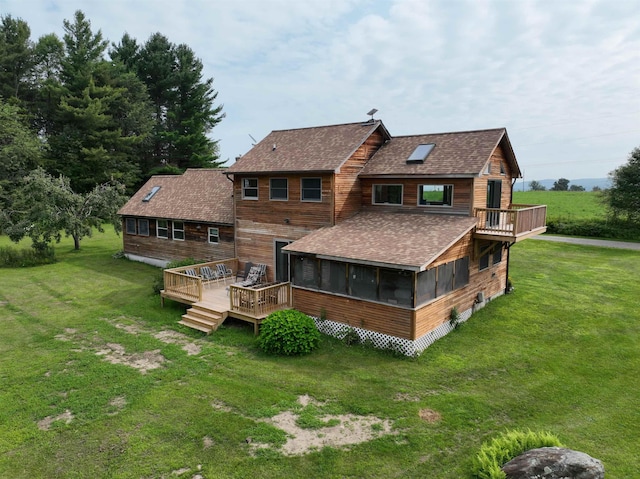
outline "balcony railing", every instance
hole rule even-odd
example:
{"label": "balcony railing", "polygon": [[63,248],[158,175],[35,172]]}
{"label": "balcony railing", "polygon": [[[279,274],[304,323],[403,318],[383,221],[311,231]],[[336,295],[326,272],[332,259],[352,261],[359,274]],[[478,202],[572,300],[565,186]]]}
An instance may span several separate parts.
{"label": "balcony railing", "polygon": [[[235,274],[238,262],[237,258],[227,259],[227,260],[203,263],[164,270],[164,291],[166,296],[184,300],[190,303],[202,301],[203,295],[203,288],[206,283],[201,276],[201,268],[205,266],[209,266],[215,271],[218,264],[223,264]],[[189,269],[194,269],[197,276],[190,276],[184,272]]]}
{"label": "balcony railing", "polygon": [[512,204],[509,209],[479,208],[475,208],[475,215],[478,220],[476,234],[482,235],[499,236],[503,236],[515,238],[543,233],[546,229],[546,205],[530,205]]}

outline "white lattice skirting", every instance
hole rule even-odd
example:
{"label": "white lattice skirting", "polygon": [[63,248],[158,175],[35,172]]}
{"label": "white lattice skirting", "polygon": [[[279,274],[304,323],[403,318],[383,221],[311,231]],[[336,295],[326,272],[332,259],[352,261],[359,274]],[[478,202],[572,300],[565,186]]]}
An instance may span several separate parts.
{"label": "white lattice skirting", "polygon": [[[381,349],[390,349],[411,357],[419,356],[423,351],[437,340],[445,336],[455,328],[447,321],[428,333],[415,340],[410,340],[356,327],[352,327],[345,324],[329,320],[313,317],[319,331],[325,334],[341,339],[351,330],[357,334],[361,342],[369,342],[375,347]],[[503,295],[502,291],[482,303],[477,304],[473,307],[460,313],[460,315],[458,323],[466,322],[471,316],[473,312],[483,307],[489,301]]]}

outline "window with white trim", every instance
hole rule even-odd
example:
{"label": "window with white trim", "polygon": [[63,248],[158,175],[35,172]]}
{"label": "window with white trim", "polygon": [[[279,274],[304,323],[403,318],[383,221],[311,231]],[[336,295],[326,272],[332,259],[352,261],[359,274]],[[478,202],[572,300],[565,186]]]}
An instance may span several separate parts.
{"label": "window with white trim", "polygon": [[373,195],[372,202],[373,204],[396,205],[402,205],[403,187],[401,184],[373,184]]}
{"label": "window with white trim", "polygon": [[134,235],[137,233],[136,223],[136,219],[134,218],[126,218],[125,223],[125,230],[127,234]]}
{"label": "window with white trim", "polygon": [[172,233],[174,241],[175,240],[182,241],[185,239],[184,222],[173,221],[173,225]]}
{"label": "window with white trim", "polygon": [[258,178],[242,178],[242,199],[251,199],[258,200]]}
{"label": "window with white trim", "polygon": [[142,236],[149,236],[149,220],[147,219],[138,219],[138,234]]}
{"label": "window with white trim", "polygon": [[319,202],[322,201],[322,182],[321,178],[301,178],[301,201]]}
{"label": "window with white trim", "polygon": [[270,200],[288,200],[288,178],[270,178]]}
{"label": "window with white trim", "polygon": [[418,206],[453,206],[453,184],[431,184],[429,185],[420,185],[418,189]]}
{"label": "window with white trim", "polygon": [[168,239],[168,221],[166,220],[162,220],[158,219],[157,221],[156,219],[156,235],[159,239],[160,238]]}
{"label": "window with white trim", "polygon": [[219,228],[215,227],[209,227],[208,230],[208,242],[214,244],[218,244],[219,242]]}

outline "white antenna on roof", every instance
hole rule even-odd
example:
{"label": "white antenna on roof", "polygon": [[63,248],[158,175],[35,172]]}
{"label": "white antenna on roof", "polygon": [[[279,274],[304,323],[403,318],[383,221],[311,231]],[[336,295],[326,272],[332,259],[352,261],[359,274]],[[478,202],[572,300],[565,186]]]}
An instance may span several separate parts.
{"label": "white antenna on roof", "polygon": [[257,144],[257,140],[250,134],[248,134],[253,141],[252,146],[255,146]]}
{"label": "white antenna on roof", "polygon": [[374,108],[367,113],[367,115],[371,116],[371,117],[370,121],[373,122],[374,120],[374,118],[373,117],[376,112],[378,112],[378,110]]}

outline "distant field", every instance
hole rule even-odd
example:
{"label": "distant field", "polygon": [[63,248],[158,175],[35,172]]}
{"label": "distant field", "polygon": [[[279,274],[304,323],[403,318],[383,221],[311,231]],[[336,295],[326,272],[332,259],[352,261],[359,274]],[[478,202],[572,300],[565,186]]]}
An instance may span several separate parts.
{"label": "distant field", "polygon": [[558,191],[534,191],[518,192],[514,191],[513,196],[513,202],[517,204],[543,204],[547,205],[547,221],[568,220],[579,220],[602,219],[606,218],[606,209],[599,192],[580,192]]}

